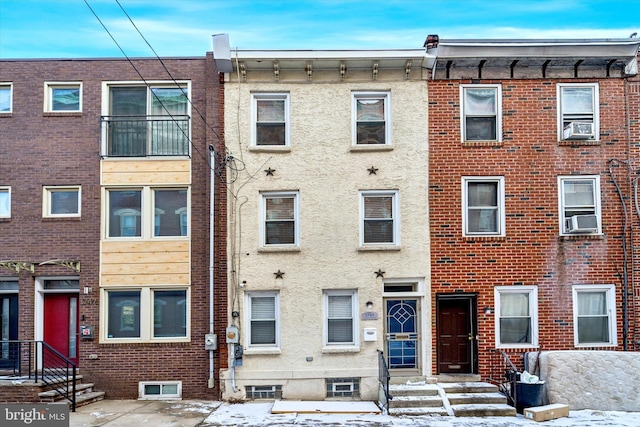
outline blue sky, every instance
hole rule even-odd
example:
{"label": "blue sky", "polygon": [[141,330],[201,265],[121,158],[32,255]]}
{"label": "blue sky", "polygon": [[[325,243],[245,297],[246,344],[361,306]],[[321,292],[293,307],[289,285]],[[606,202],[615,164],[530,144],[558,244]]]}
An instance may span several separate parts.
{"label": "blue sky", "polygon": [[[229,33],[231,49],[387,49],[421,48],[428,34],[438,34],[441,39],[471,38],[626,38],[640,29],[639,1],[565,0],[483,0],[344,0],[289,1],[215,0],[118,0],[159,56],[201,56],[212,49],[211,34]],[[122,57],[122,53],[98,21],[84,0],[0,0],[0,58],[45,58]],[[115,0],[86,0],[129,57],[154,56]]]}

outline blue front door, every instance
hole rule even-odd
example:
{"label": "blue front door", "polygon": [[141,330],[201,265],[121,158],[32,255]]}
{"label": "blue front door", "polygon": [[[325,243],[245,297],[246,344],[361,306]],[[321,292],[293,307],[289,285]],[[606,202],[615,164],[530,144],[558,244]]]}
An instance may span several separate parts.
{"label": "blue front door", "polygon": [[414,370],[418,369],[419,351],[419,322],[418,303],[417,299],[388,299],[385,301],[386,311],[386,329],[385,333],[386,343],[386,356],[389,369],[409,369]]}

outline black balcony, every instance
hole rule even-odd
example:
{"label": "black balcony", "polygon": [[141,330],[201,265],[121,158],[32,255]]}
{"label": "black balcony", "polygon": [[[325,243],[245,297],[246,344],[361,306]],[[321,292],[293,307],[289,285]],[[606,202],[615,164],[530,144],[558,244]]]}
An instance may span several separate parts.
{"label": "black balcony", "polygon": [[103,143],[103,155],[107,157],[136,157],[159,156],[189,156],[190,132],[189,116],[183,115],[175,115],[173,116],[101,116],[102,136],[107,141]]}

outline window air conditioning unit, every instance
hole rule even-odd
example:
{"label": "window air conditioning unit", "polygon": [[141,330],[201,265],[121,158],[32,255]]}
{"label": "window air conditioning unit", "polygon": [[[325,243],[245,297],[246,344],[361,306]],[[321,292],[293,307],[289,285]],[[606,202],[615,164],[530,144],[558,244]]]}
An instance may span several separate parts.
{"label": "window air conditioning unit", "polygon": [[596,215],[591,214],[589,215],[575,215],[571,217],[566,219],[566,233],[590,233],[598,231],[598,220]]}
{"label": "window air conditioning unit", "polygon": [[594,123],[588,122],[571,122],[563,129],[563,139],[592,139],[595,137],[594,132]]}

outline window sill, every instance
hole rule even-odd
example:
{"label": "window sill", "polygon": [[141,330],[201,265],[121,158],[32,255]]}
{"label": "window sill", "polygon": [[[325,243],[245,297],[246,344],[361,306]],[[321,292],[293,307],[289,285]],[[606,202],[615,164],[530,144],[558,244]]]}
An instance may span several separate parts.
{"label": "window sill", "polygon": [[267,349],[269,348],[248,348],[246,349],[245,349],[243,354],[248,356],[253,355],[280,355],[281,353],[281,349],[277,348]]}
{"label": "window sill", "polygon": [[559,236],[560,241],[561,240],[565,240],[569,241],[574,240],[604,240],[604,234],[565,234]]}
{"label": "window sill", "polygon": [[597,146],[601,145],[601,141],[599,140],[560,140],[558,143],[559,146]]}
{"label": "window sill", "polygon": [[9,222],[11,221],[11,217],[0,217],[0,223]]}
{"label": "window sill", "polygon": [[182,161],[190,159],[190,155],[150,155],[128,156],[110,156],[103,154],[101,156],[101,160],[106,161],[139,161],[143,160],[156,161]]}
{"label": "window sill", "polygon": [[481,147],[502,147],[504,142],[500,141],[463,141],[462,143],[462,147],[468,148]]}
{"label": "window sill", "polygon": [[126,345],[185,345],[191,342],[190,338],[181,337],[181,338],[170,339],[168,338],[164,340],[157,339],[151,340],[144,340],[140,338],[112,338],[100,339],[99,344],[106,345],[117,345],[121,344]]}
{"label": "window sill", "polygon": [[81,220],[81,216],[77,215],[73,215],[75,216],[50,216],[42,217],[42,220],[46,222],[65,221],[74,220],[78,221]]}
{"label": "window sill", "polygon": [[539,344],[531,344],[525,343],[522,345],[504,344],[500,344],[496,345],[497,350],[498,349],[519,350],[524,350],[539,349]]}
{"label": "window sill", "polygon": [[46,111],[42,113],[44,117],[82,117],[83,113],[81,111],[67,112],[63,111],[57,112],[50,111]]}
{"label": "window sill", "polygon": [[389,144],[369,144],[367,145],[352,145],[350,149],[351,152],[362,152],[383,151],[391,151],[395,148]]}
{"label": "window sill", "polygon": [[585,350],[583,349],[593,350],[606,349],[610,350],[614,350],[617,346],[616,344],[608,343],[593,343],[591,344],[575,344],[574,346],[575,348]]}
{"label": "window sill", "polygon": [[359,246],[357,249],[358,252],[379,251],[399,251],[403,248],[399,245],[368,245],[364,246]]}
{"label": "window sill", "polygon": [[259,247],[258,250],[259,253],[268,253],[287,252],[300,252],[301,248],[297,246],[295,247],[291,247],[279,246],[277,247]]}
{"label": "window sill", "polygon": [[480,235],[476,236],[470,235],[466,235],[468,236],[463,236],[463,237],[467,243],[481,242],[492,241],[506,241],[506,236],[492,235]]}
{"label": "window sill", "polygon": [[249,149],[250,152],[258,152],[279,153],[286,153],[291,152],[291,147],[289,146],[250,146]]}
{"label": "window sill", "polygon": [[0,112],[0,118],[9,118],[13,116],[13,113],[11,112]]}
{"label": "window sill", "polygon": [[346,347],[347,346],[326,347],[326,346],[322,348],[322,353],[325,354],[330,354],[351,353],[356,353],[360,352],[360,347],[356,346],[352,346]]}

